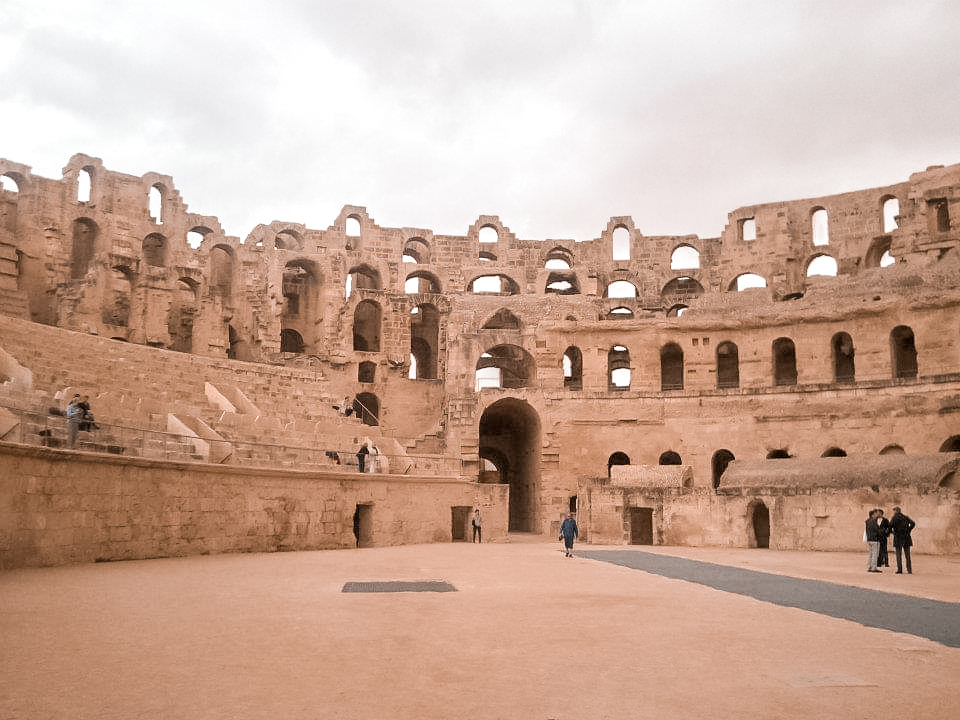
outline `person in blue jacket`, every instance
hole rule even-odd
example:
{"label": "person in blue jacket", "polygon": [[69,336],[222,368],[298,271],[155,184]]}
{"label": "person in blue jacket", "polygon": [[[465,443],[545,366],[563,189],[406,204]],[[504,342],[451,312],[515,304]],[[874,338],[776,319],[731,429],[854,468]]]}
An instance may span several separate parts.
{"label": "person in blue jacket", "polygon": [[574,557],[572,552],[575,538],[578,538],[578,528],[575,517],[575,513],[572,513],[563,520],[560,529],[560,538],[564,543],[566,557]]}

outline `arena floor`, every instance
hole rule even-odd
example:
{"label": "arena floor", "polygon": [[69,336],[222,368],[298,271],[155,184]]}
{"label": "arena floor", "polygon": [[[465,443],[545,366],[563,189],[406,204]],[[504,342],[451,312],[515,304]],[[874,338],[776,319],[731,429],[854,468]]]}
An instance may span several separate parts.
{"label": "arena floor", "polygon": [[[897,717],[952,720],[960,715],[960,649],[935,631],[960,613],[960,557],[914,556],[914,575],[866,574],[866,553],[816,553],[707,548],[577,546],[578,557],[565,558],[558,544],[539,537],[513,536],[505,543],[425,545],[338,551],[194,557],[0,572],[0,720],[177,718],[182,719],[294,718],[596,720],[605,718],[730,719]],[[813,596],[829,599],[852,587],[879,592],[858,594],[859,612],[893,615],[897,632],[775,600],[752,598],[749,584],[789,587],[789,577],[818,581]],[[631,552],[636,560],[692,574],[704,569],[725,579],[723,588],[615,563]]]}

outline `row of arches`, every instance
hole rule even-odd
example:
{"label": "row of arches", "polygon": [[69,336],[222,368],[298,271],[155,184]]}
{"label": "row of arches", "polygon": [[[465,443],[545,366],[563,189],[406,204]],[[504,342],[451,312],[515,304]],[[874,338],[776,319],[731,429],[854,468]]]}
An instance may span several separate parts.
{"label": "row of arches", "polygon": [[[486,387],[507,389],[531,386],[536,380],[536,364],[534,358],[522,348],[512,345],[501,345],[484,351],[476,366],[476,391]],[[912,379],[918,376],[917,354],[913,330],[907,326],[897,326],[890,333],[892,377],[896,379]],[[774,386],[792,386],[798,383],[796,346],[790,338],[780,337],[771,344],[772,381]],[[830,340],[834,382],[844,384],[856,382],[855,351],[852,338],[847,332],[838,332]],[[660,379],[662,391],[684,390],[684,352],[678,343],[670,342],[662,346],[660,352]],[[717,346],[715,353],[716,385],[718,389],[736,388],[740,386],[739,347],[731,341],[724,341]],[[615,344],[607,353],[607,386],[609,391],[621,391],[630,389],[633,372],[629,348]],[[563,352],[562,363],[564,388],[572,391],[583,390],[583,354],[577,346],[570,346]]]}

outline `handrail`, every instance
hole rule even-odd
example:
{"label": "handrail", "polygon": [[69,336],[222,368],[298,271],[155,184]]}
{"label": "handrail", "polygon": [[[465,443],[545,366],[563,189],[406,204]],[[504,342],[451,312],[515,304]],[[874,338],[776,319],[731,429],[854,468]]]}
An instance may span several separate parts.
{"label": "handrail", "polygon": [[[1,439],[21,444],[180,462],[213,462],[203,448],[213,443],[229,447],[230,451],[220,463],[233,466],[296,469],[348,469],[359,472],[358,448],[342,448],[335,445],[312,447],[256,442],[226,438],[211,441],[198,437],[122,425],[96,420],[97,430],[79,432],[75,446],[69,448],[68,421],[65,417],[0,404],[0,408],[6,409],[18,418],[18,424]],[[373,464],[365,457],[364,471],[382,474],[403,474],[450,477],[461,477],[461,458],[448,455],[409,455],[378,453]]]}

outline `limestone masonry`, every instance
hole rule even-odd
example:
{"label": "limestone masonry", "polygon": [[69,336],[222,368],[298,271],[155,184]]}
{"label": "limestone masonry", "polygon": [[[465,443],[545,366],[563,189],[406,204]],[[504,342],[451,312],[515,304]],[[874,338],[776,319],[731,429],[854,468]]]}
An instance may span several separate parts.
{"label": "limestone masonry", "polygon": [[[899,506],[918,523],[914,537],[918,553],[960,553],[960,316],[960,165],[931,167],[895,185],[810,199],[766,203],[733,210],[718,237],[645,236],[632,217],[612,217],[594,240],[519,240],[497,216],[480,216],[460,236],[378,225],[363,206],[346,206],[325,230],[279,220],[257,226],[243,240],[225,235],[216,217],[190,212],[169,175],[133,176],[107,170],[99,159],[78,153],[55,180],[33,175],[28,165],[0,160],[0,567],[209,552],[351,546],[468,539],[465,520],[476,506],[489,516],[484,539],[499,540],[509,532],[555,533],[563,514],[576,511],[584,539],[592,542],[851,550],[862,547],[863,522],[870,508]],[[55,415],[75,392],[89,394],[100,429],[81,432],[76,448],[66,447],[65,421]],[[379,451],[360,475],[356,450],[366,442]]]}

